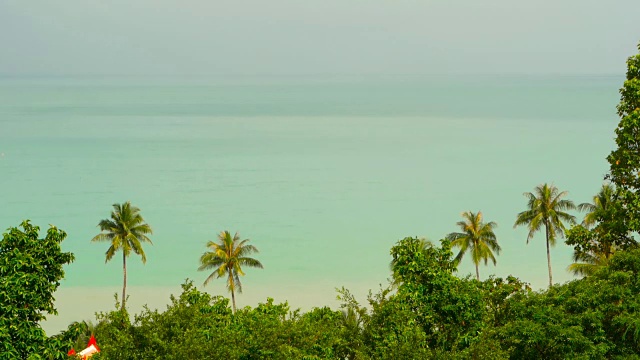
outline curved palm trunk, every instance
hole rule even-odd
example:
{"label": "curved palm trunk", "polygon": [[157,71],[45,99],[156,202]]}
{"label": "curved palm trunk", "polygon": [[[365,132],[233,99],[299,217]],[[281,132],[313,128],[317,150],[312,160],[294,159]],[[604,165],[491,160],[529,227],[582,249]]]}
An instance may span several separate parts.
{"label": "curved palm trunk", "polygon": [[547,255],[548,265],[549,283],[549,287],[551,287],[553,283],[552,280],[552,270],[550,256],[550,252],[549,233],[549,229],[547,224],[545,224],[546,234],[546,243]]}
{"label": "curved palm trunk", "polygon": [[122,302],[122,310],[124,310],[125,309],[126,293],[127,275],[126,266],[126,256],[124,250],[123,253],[123,283]]}
{"label": "curved palm trunk", "polygon": [[236,312],[236,306],[234,290],[235,290],[235,285],[233,281],[232,271],[230,269],[229,272],[229,281],[232,299],[233,314],[237,313]]}

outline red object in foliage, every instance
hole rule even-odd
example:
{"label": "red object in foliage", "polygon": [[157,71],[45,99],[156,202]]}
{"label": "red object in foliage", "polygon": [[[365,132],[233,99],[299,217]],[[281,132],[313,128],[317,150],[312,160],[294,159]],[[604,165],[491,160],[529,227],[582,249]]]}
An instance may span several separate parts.
{"label": "red object in foliage", "polygon": [[68,356],[76,355],[76,353],[74,349],[73,348],[68,352]]}
{"label": "red object in foliage", "polygon": [[87,345],[87,347],[91,347],[89,346],[93,345],[99,353],[100,350],[98,346],[95,338],[93,334],[92,334]]}

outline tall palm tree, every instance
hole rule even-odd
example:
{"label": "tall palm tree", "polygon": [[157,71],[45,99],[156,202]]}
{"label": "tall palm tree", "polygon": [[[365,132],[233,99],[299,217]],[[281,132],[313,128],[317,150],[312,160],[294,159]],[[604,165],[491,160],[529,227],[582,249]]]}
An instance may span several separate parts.
{"label": "tall palm tree", "polygon": [[122,309],[125,309],[126,296],[127,274],[126,261],[131,252],[141,256],[142,263],[146,264],[146,256],[142,246],[142,242],[152,243],[147,235],[152,234],[152,230],[140,214],[140,209],[132,205],[129,201],[122,204],[113,204],[113,208],[110,219],[101,220],[98,225],[101,231],[101,233],[92,238],[91,242],[111,242],[106,254],[105,263],[111,260],[118,250],[122,252],[123,266],[123,278]]}
{"label": "tall palm tree", "polygon": [[550,247],[555,245],[556,238],[564,236],[565,227],[564,222],[575,223],[575,217],[565,211],[576,209],[575,204],[569,200],[563,199],[568,193],[565,191],[560,192],[556,186],[545,184],[534,187],[534,192],[528,192],[523,195],[528,198],[527,210],[520,212],[517,217],[514,228],[521,225],[526,225],[529,231],[527,239],[527,245],[534,235],[534,234],[544,226],[545,230],[549,280],[549,286],[551,287],[553,283],[552,278],[552,270],[550,256]]}
{"label": "tall palm tree", "polygon": [[245,276],[241,266],[259,268],[263,268],[263,265],[257,260],[246,256],[259,251],[255,246],[247,244],[249,239],[240,240],[238,232],[232,237],[228,231],[222,231],[218,236],[219,242],[210,241],[205,245],[211,250],[205,252],[200,258],[200,264],[199,271],[208,270],[214,270],[203,283],[206,285],[214,278],[219,278],[227,276],[227,288],[231,292],[232,298],[233,312],[236,312],[235,292],[242,293],[242,285],[239,276]]}
{"label": "tall palm tree", "polygon": [[496,260],[494,253],[499,254],[501,250],[496,238],[494,230],[498,225],[494,222],[483,223],[483,216],[481,212],[474,213],[470,211],[462,213],[464,220],[456,223],[462,232],[456,233],[450,233],[446,238],[451,241],[451,246],[461,248],[454,260],[458,265],[466,252],[470,251],[472,260],[475,266],[477,280],[480,281],[479,272],[479,264],[483,259],[485,266],[490,258],[495,266]]}
{"label": "tall palm tree", "polygon": [[593,203],[583,203],[577,206],[577,209],[582,212],[586,212],[583,222],[583,225],[588,228],[596,223],[598,215],[608,211],[614,201],[615,187],[610,184],[603,184],[598,194],[593,197]]}

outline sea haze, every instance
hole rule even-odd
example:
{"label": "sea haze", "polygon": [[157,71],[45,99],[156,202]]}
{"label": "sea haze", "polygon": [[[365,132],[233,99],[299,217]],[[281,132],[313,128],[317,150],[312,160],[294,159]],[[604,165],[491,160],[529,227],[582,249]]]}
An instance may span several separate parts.
{"label": "sea haze", "polygon": [[[187,277],[200,285],[207,274],[196,271],[205,243],[222,230],[238,231],[259,248],[264,270],[249,269],[243,280],[245,293],[238,297],[239,306],[252,305],[269,297],[289,301],[293,308],[336,304],[334,287],[350,286],[363,302],[368,289],[375,289],[389,277],[389,248],[404,236],[426,237],[435,241],[453,231],[462,211],[483,211],[487,220],[498,222],[497,235],[503,250],[496,267],[480,267],[481,277],[514,275],[540,289],[545,286],[547,275],[543,236],[539,235],[526,245],[526,229],[512,229],[516,214],[526,206],[522,193],[545,181],[555,184],[577,203],[588,201],[598,191],[608,167],[605,158],[613,147],[613,133],[618,121],[614,110],[623,78],[595,76],[483,76],[465,77],[387,76],[383,77],[101,78],[0,78],[0,225],[5,229],[29,218],[44,230],[51,223],[68,232],[63,248],[76,254],[76,262],[66,267],[66,277],[56,297],[60,315],[51,318],[44,328],[51,332],[66,326],[71,320],[90,319],[95,311],[112,309],[112,295],[123,282],[120,257],[104,265],[105,244],[90,243],[99,220],[108,217],[112,203],[130,200],[154,229],[153,245],[145,248],[149,260],[144,267],[134,255],[128,263],[132,310],[137,311],[144,302],[160,307]],[[559,241],[552,253],[555,282],[571,280],[566,268],[571,261],[571,249]],[[205,288],[210,293],[227,295],[222,279]],[[463,276],[472,272],[470,259],[464,258],[459,273]]]}

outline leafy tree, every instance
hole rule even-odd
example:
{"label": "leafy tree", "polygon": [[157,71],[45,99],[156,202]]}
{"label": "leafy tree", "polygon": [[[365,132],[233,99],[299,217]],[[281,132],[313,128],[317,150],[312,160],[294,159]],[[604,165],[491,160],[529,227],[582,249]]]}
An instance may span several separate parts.
{"label": "leafy tree", "polygon": [[[396,265],[397,259],[393,258],[391,259],[389,266],[392,273],[392,278],[393,280],[391,284],[392,287],[396,287],[401,284],[401,280],[399,277],[395,271],[394,273],[394,269]],[[420,238],[419,241],[419,247],[423,249],[421,250],[428,253],[429,249],[433,248],[434,246],[433,242],[425,238]]]}
{"label": "leafy tree", "polygon": [[71,263],[74,259],[73,253],[61,251],[61,243],[66,237],[66,233],[51,225],[44,238],[39,238],[39,227],[32,225],[29,221],[25,221],[18,227],[9,228],[0,241],[0,359],[25,359],[34,357],[49,359],[61,359],[61,353],[65,356],[79,330],[77,324],[72,324],[67,331],[48,339],[39,323],[46,319],[47,314],[57,314],[54,304],[54,294],[64,276],[63,266]]}
{"label": "leafy tree", "polygon": [[[96,314],[97,324],[95,328],[95,335],[100,344],[101,352],[97,355],[99,359],[132,359],[139,358],[140,353],[139,344],[136,343],[134,336],[134,328],[131,323],[128,311],[121,304],[118,300],[117,295],[115,295],[115,304],[116,310],[108,312],[101,312]],[[96,357],[95,354],[92,359]]]}
{"label": "leafy tree", "polygon": [[249,239],[241,240],[237,232],[232,238],[229,231],[222,231],[218,237],[220,242],[209,241],[206,246],[211,250],[204,253],[200,258],[200,264],[199,271],[208,270],[214,270],[205,280],[204,285],[208,284],[213,278],[219,278],[227,276],[227,288],[231,292],[232,298],[233,312],[236,312],[235,292],[242,293],[242,285],[239,276],[244,276],[243,267],[263,268],[263,265],[257,260],[246,255],[259,252],[255,246],[247,244]]}
{"label": "leafy tree", "polygon": [[504,325],[494,329],[495,334],[504,349],[509,349],[511,359],[604,359],[605,348],[594,342],[592,336],[597,336],[598,329],[587,328],[589,317],[596,315],[588,312],[589,306],[581,308],[587,312],[587,317],[566,306],[564,300],[576,301],[574,290],[563,285],[558,288],[551,288],[546,292],[515,295],[507,300],[509,312],[505,314]]}
{"label": "leafy tree", "polygon": [[171,296],[171,302],[164,311],[152,310],[146,307],[140,314],[134,315],[134,320],[131,324],[127,315],[116,303],[116,311],[99,314],[96,334],[102,349],[101,358],[122,360],[135,359],[162,359],[173,360],[197,358],[220,359],[350,359],[349,344],[345,339],[341,312],[326,308],[316,308],[306,313],[291,311],[287,303],[276,304],[272,298],[254,308],[246,307],[237,311],[233,316],[227,299],[220,296],[212,296],[196,289],[191,281],[187,280],[182,286],[182,293],[178,296]]}
{"label": "leafy tree", "polygon": [[450,233],[446,238],[451,241],[451,246],[461,248],[454,260],[458,263],[461,261],[465,253],[469,251],[476,270],[476,280],[480,280],[478,267],[481,260],[486,265],[490,258],[495,266],[496,260],[494,253],[500,254],[501,249],[496,238],[494,230],[498,225],[494,222],[484,223],[483,219],[482,212],[475,213],[468,211],[462,214],[464,221],[456,222],[462,232],[458,233]]}
{"label": "leafy tree", "polygon": [[574,223],[576,218],[565,211],[575,209],[574,202],[562,198],[568,195],[566,191],[560,192],[554,185],[543,184],[535,187],[533,192],[523,193],[528,200],[528,209],[519,213],[516,220],[514,227],[526,225],[529,231],[527,239],[527,245],[534,235],[534,234],[543,227],[545,228],[549,281],[549,287],[553,285],[550,251],[550,247],[555,245],[556,238],[564,236],[565,227],[564,222]]}
{"label": "leafy tree", "polygon": [[[420,326],[421,331],[406,329],[418,339],[424,335],[426,345],[430,349],[440,348],[444,351],[453,351],[463,349],[469,346],[481,328],[485,309],[482,299],[482,295],[475,282],[457,278],[453,273],[456,269],[456,264],[452,257],[451,246],[448,240],[441,240],[441,247],[424,248],[418,238],[405,238],[397,243],[390,251],[395,263],[394,276],[401,280],[396,295],[392,297],[390,302],[383,302],[382,310],[391,306],[399,311],[399,319],[410,315],[405,311],[410,311],[416,324]],[[375,308],[372,318],[376,318]]]}
{"label": "leafy tree", "polygon": [[429,346],[427,342],[428,338],[423,328],[416,320],[416,315],[412,310],[409,304],[394,296],[387,297],[384,290],[376,295],[370,295],[369,302],[372,308],[371,318],[363,332],[364,351],[366,358],[375,359],[429,359]]}
{"label": "leafy tree", "polygon": [[125,309],[126,297],[127,274],[126,259],[132,252],[141,256],[142,264],[146,263],[146,256],[141,243],[146,242],[152,244],[151,240],[147,235],[152,234],[152,230],[140,214],[140,209],[132,205],[129,201],[122,204],[113,204],[113,208],[110,219],[101,220],[98,225],[102,233],[95,236],[91,241],[94,242],[109,242],[110,246],[106,252],[105,263],[111,260],[118,250],[122,252],[123,266],[123,278],[122,309]]}
{"label": "leafy tree", "polygon": [[[116,310],[98,314],[98,323],[95,331],[101,347],[101,357],[108,359],[172,359],[176,360],[188,358],[239,359],[238,349],[230,339],[224,339],[230,335],[224,330],[229,326],[231,313],[227,298],[215,297],[197,290],[191,281],[187,280],[182,285],[182,293],[178,296],[171,296],[169,306],[163,311],[153,310],[146,307],[138,314],[134,315],[132,324],[126,311],[122,311],[116,299]],[[215,346],[224,342],[225,346]]]}
{"label": "leafy tree", "polygon": [[492,337],[499,339],[502,348],[509,350],[511,359],[640,359],[640,323],[639,319],[640,299],[637,295],[640,290],[640,249],[617,252],[610,260],[609,265],[598,270],[591,276],[551,288],[545,292],[517,292],[507,298],[502,306],[500,325],[492,329]]}
{"label": "leafy tree", "polygon": [[[617,108],[618,114],[621,119],[615,132],[617,148],[611,152],[607,159],[610,165],[610,173],[608,177],[620,190],[620,197],[628,224],[629,231],[640,232],[640,53],[628,58],[626,78],[623,86],[620,90],[621,98]],[[640,43],[637,48],[640,52]]]}

